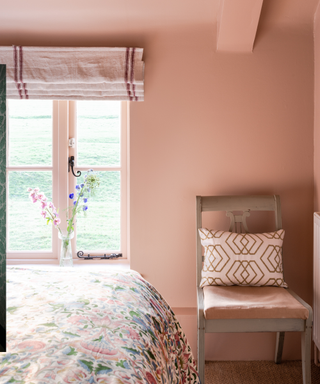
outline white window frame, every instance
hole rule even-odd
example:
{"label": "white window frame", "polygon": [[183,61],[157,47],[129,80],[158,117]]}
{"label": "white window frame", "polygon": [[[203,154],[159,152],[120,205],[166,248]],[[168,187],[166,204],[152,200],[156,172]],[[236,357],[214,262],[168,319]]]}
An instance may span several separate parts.
{"label": "white window frame", "polygon": [[[77,162],[77,144],[75,148],[69,147],[69,138],[76,138],[76,121],[77,117],[76,108],[76,102],[64,100],[62,101],[53,101],[52,118],[52,166],[9,166],[9,135],[8,130],[9,118],[7,118],[7,154],[6,181],[8,186],[8,179],[9,171],[52,171],[53,188],[52,190],[53,204],[63,212],[70,204],[68,194],[75,190],[76,179],[70,171],[68,174],[68,157],[74,155]],[[122,258],[116,260],[125,263],[129,261],[129,195],[128,191],[129,181],[128,153],[129,149],[129,103],[124,101],[121,104],[121,112],[120,125],[121,129],[120,144],[120,165],[110,167],[94,166],[95,171],[120,171],[121,193],[121,248]],[[48,264],[57,264],[59,259],[60,242],[58,238],[58,232],[52,225],[52,251],[7,251],[7,264],[27,263]],[[76,240],[76,235],[72,242],[73,258],[75,263],[87,264],[96,263],[97,260],[81,260],[77,257]],[[66,226],[65,215],[61,214],[61,228],[65,230]],[[78,170],[85,171],[87,170],[76,165],[74,168],[75,174]],[[101,252],[90,251],[90,255],[100,255]],[[103,253],[116,251],[120,250],[102,250]],[[7,211],[8,213],[8,187],[7,189]],[[115,261],[104,260],[103,264]],[[7,214],[7,229],[9,215]]]}

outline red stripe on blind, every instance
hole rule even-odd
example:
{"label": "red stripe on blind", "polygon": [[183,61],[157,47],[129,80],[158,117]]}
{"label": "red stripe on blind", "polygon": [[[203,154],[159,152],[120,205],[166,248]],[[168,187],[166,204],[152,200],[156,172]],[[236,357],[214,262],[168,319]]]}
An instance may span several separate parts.
{"label": "red stripe on blind", "polygon": [[127,83],[128,77],[128,71],[129,55],[129,49],[127,46],[126,50],[125,63],[125,78],[124,76],[125,83]]}
{"label": "red stripe on blind", "polygon": [[128,74],[129,58],[129,50],[130,50],[127,46],[126,50],[125,63],[125,76],[124,78],[127,90],[127,93],[130,98],[130,87],[128,83]]}
{"label": "red stripe on blind", "polygon": [[133,99],[135,99],[137,102],[137,98],[135,94],[135,90],[134,77],[134,62],[135,52],[135,48],[132,49],[131,62],[131,71],[130,82],[132,87]]}
{"label": "red stripe on blind", "polygon": [[17,53],[16,46],[13,46],[14,63],[14,80],[17,84]]}
{"label": "red stripe on blind", "polygon": [[13,46],[14,64],[14,80],[16,84],[17,89],[20,99],[22,99],[22,93],[20,88],[20,84],[18,82],[18,61],[17,54],[18,56],[17,47],[15,46]]}
{"label": "red stripe on blind", "polygon": [[23,60],[22,55],[22,48],[23,47],[19,46],[19,80],[22,84],[23,83],[22,78],[22,69],[23,63],[22,58]]}
{"label": "red stripe on blind", "polygon": [[[127,48],[126,51],[125,80],[127,92],[130,101],[134,100],[133,99],[137,100],[137,98],[135,95],[135,87],[133,83],[134,79],[134,62],[135,48],[131,48],[133,49],[131,51],[130,48]],[[130,79],[128,75],[129,73],[129,68],[130,70]],[[131,53],[131,58],[130,56]]]}
{"label": "red stripe on blind", "polygon": [[23,51],[22,46],[19,46],[19,51],[20,55],[19,57],[20,71],[19,75],[21,84],[24,91],[25,97],[27,100],[28,98],[28,92],[26,88],[26,85],[23,81]]}
{"label": "red stripe on blind", "polygon": [[132,85],[134,97],[135,101],[138,101],[138,98],[135,94],[135,84]]}

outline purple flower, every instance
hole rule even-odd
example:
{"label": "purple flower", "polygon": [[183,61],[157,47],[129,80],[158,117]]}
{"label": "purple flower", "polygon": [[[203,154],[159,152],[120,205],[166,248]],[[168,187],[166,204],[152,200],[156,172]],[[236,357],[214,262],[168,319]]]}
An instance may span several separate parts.
{"label": "purple flower", "polygon": [[83,202],[86,203],[87,203],[88,199],[89,198],[83,198]]}
{"label": "purple flower", "polygon": [[80,185],[77,184],[75,188],[78,190],[80,190]]}
{"label": "purple flower", "polygon": [[69,198],[72,199],[74,198],[74,193],[70,193],[72,194],[69,194]]}
{"label": "purple flower", "polygon": [[88,206],[84,205],[83,207],[83,211],[86,211],[88,208]]}
{"label": "purple flower", "polygon": [[82,189],[84,186],[83,182],[80,186]]}
{"label": "purple flower", "polygon": [[74,200],[73,205],[75,206],[77,202],[78,201]]}

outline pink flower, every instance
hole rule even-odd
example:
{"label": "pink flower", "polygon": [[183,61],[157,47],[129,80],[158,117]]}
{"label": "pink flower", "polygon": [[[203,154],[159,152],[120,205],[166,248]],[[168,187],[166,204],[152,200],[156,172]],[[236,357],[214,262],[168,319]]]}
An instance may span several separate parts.
{"label": "pink flower", "polygon": [[55,209],[54,204],[51,202],[48,203],[49,208],[56,210]]}
{"label": "pink flower", "polygon": [[81,323],[85,323],[87,321],[86,317],[82,316],[78,316],[80,315],[76,316],[71,316],[67,321],[73,324],[77,324],[81,325]]}
{"label": "pink flower", "polygon": [[157,384],[156,380],[155,379],[151,373],[150,372],[146,372],[146,377],[148,384]]}
{"label": "pink flower", "polygon": [[84,381],[88,375],[83,369],[78,369],[67,373],[63,380],[65,383],[84,382]]}
{"label": "pink flower", "polygon": [[43,200],[43,198],[46,196],[41,192],[39,192],[38,195],[38,199]]}
{"label": "pink flower", "polygon": [[46,344],[41,341],[31,340],[29,340],[21,342],[18,346],[20,348],[18,349],[28,350],[32,350],[34,351],[43,349],[46,345]]}
{"label": "pink flower", "polygon": [[39,188],[34,188],[35,193],[36,192],[39,192]]}
{"label": "pink flower", "polygon": [[33,199],[37,199],[37,195],[36,192],[31,192],[29,195],[29,197]]}
{"label": "pink flower", "polygon": [[129,338],[138,340],[140,337],[140,336],[135,330],[128,328],[123,328],[123,332],[127,334]]}
{"label": "pink flower", "polygon": [[58,218],[57,218],[53,220],[53,224],[56,226],[61,223],[61,220]]}
{"label": "pink flower", "polygon": [[29,192],[33,191],[33,189],[29,187],[27,190]]}
{"label": "pink flower", "polygon": [[32,202],[35,203],[38,201],[36,198],[32,198]]}
{"label": "pink flower", "polygon": [[[54,381],[55,381],[56,375],[55,376],[54,372],[47,372],[45,376],[45,378],[52,379]],[[50,361],[49,358],[48,360]]]}
{"label": "pink flower", "polygon": [[46,218],[46,213],[47,215],[46,211],[41,211],[41,216],[44,218]]}
{"label": "pink flower", "polygon": [[45,201],[41,201],[41,205],[42,209],[45,209],[47,207],[47,203]]}
{"label": "pink flower", "polygon": [[47,201],[48,200],[46,196],[45,197],[44,193],[40,192],[38,195],[38,198],[43,201]]}

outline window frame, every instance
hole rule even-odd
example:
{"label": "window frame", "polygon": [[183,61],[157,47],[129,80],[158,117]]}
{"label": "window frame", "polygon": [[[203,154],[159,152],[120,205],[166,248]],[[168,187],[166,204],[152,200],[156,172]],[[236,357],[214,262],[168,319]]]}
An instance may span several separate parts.
{"label": "window frame", "polygon": [[[10,171],[47,171],[52,171],[52,195],[54,204],[62,213],[70,204],[68,194],[75,189],[76,179],[68,169],[68,157],[74,155],[77,163],[77,145],[73,148],[69,147],[69,138],[75,137],[77,143],[77,133],[76,126],[77,114],[76,101],[66,100],[52,100],[52,166],[9,166],[9,112],[8,114],[9,103],[7,103],[7,131],[6,140],[7,144],[6,159],[6,182],[8,186],[8,177]],[[129,147],[128,143],[129,137],[129,103],[125,101],[121,101],[120,112],[120,166],[94,166],[94,171],[120,171],[120,189],[121,193],[120,202],[120,233],[121,239],[120,243],[122,258],[116,260],[129,261],[129,208],[129,192],[128,194],[129,178],[128,155]],[[15,264],[21,262],[26,263],[57,264],[59,260],[60,244],[58,237],[58,232],[52,224],[52,251],[9,251],[7,248],[7,264]],[[76,240],[76,235],[72,241],[73,259],[74,263],[85,262],[77,257]],[[61,228],[66,229],[66,220],[64,220],[64,215],[61,215]],[[6,202],[8,213],[9,195],[9,188],[6,188],[7,197]],[[76,164],[74,170],[86,171],[85,167],[81,167]],[[100,255],[102,252],[89,251],[91,255]],[[98,260],[85,260],[86,264],[94,262]],[[103,250],[108,253],[120,250]],[[9,215],[7,215],[7,227],[8,228]],[[109,262],[109,260],[104,260],[103,263]],[[75,225],[75,235],[76,233],[76,223]]]}

